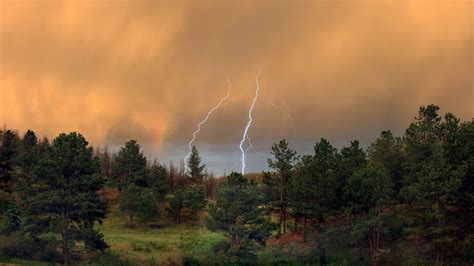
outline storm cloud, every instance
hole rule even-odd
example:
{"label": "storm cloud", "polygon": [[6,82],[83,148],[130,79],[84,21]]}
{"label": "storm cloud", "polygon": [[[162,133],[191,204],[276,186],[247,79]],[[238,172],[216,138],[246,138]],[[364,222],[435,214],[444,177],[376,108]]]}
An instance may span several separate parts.
{"label": "storm cloud", "polygon": [[[147,154],[163,160],[177,159],[186,154],[186,145],[198,121],[227,91],[226,75],[232,82],[231,96],[205,126],[196,143],[209,166],[215,170],[229,169],[238,159],[238,144],[247,116],[247,111],[255,89],[255,74],[261,69],[261,96],[254,111],[254,124],[249,133],[255,145],[250,170],[265,168],[265,156],[272,143],[282,138],[297,139],[292,144],[301,152],[309,151],[318,138],[326,137],[339,146],[348,144],[351,139],[359,139],[365,146],[384,129],[391,129],[400,135],[416,114],[419,106],[434,103],[466,120],[473,118],[473,6],[471,1],[187,1],[31,1],[0,0],[0,122],[19,130],[33,129],[41,135],[54,136],[60,132],[79,131],[94,145],[120,146],[128,139],[136,139],[143,144]],[[281,111],[288,109],[293,122]]]}

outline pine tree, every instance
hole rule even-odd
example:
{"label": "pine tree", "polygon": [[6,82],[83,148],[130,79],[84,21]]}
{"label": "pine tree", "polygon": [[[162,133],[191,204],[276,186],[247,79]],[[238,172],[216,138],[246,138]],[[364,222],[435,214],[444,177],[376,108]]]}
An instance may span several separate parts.
{"label": "pine tree", "polygon": [[325,213],[327,213],[334,195],[333,181],[318,175],[315,170],[314,156],[308,155],[304,155],[297,167],[297,171],[290,184],[289,195],[289,203],[294,213],[303,218],[303,238],[305,242],[307,239],[307,226],[308,220],[314,221],[318,221],[322,220]]}
{"label": "pine tree", "polygon": [[236,257],[245,262],[255,262],[255,249],[259,246],[264,246],[267,239],[270,236],[272,227],[264,217],[263,210],[260,206],[262,203],[262,194],[255,181],[246,179],[240,173],[233,173],[228,176],[227,181],[219,186],[215,203],[210,205],[209,212],[209,217],[206,222],[207,226],[210,230],[222,232],[226,235],[227,239],[226,243],[221,247],[227,256]]}
{"label": "pine tree", "polygon": [[346,197],[348,200],[348,206],[352,214],[356,216],[356,224],[353,231],[357,239],[361,239],[368,240],[370,249],[371,265],[377,265],[380,245],[381,234],[385,233],[384,220],[388,218],[388,213],[393,193],[392,189],[393,185],[388,170],[384,168],[382,164],[371,162],[363,168],[357,170],[348,180],[346,188]]}
{"label": "pine tree", "polygon": [[452,165],[445,156],[446,152],[444,143],[442,119],[438,114],[439,107],[430,105],[419,109],[419,115],[406,131],[404,139],[405,144],[404,175],[403,186],[400,192],[405,204],[403,215],[408,224],[405,232],[408,237],[417,239],[419,247],[417,251],[419,256],[426,259],[433,259],[437,261],[445,261],[447,251],[446,247],[450,246],[452,232],[453,228],[449,224],[448,210],[453,207],[451,198],[462,185],[462,178],[467,170],[466,164]]}
{"label": "pine tree", "polygon": [[380,163],[389,171],[393,181],[395,194],[397,196],[402,186],[402,165],[403,161],[402,150],[402,143],[400,138],[395,138],[390,130],[381,131],[381,135],[369,146],[368,151],[368,156],[371,161]]}
{"label": "pine tree", "polygon": [[129,226],[132,227],[134,226],[134,217],[137,215],[139,206],[141,202],[140,201],[140,188],[134,184],[132,183],[125,187],[121,192],[118,199],[119,210],[124,214],[128,216],[129,216],[129,220],[130,222]]}
{"label": "pine tree", "polygon": [[[43,142],[40,146],[41,152],[33,172],[33,177],[28,196],[24,204],[25,222],[24,230],[38,239],[51,233],[59,235],[61,242],[62,257],[65,264],[71,264],[71,253],[75,242],[84,241],[88,249],[98,248],[103,249],[107,247],[99,232],[93,229],[94,222],[101,222],[105,217],[107,205],[97,194],[104,184],[104,180],[98,175],[99,167],[98,161],[93,159],[92,148],[87,147],[88,143],[82,135],[75,133],[61,134],[49,146],[47,142]],[[85,239],[94,239],[96,245],[90,246],[91,242]]]}
{"label": "pine tree", "polygon": [[195,225],[197,220],[197,213],[205,207],[207,203],[207,199],[203,188],[201,184],[194,184],[185,189],[184,193],[184,197],[183,206],[190,211],[191,215],[191,219],[194,226]]}
{"label": "pine tree", "polygon": [[[337,149],[332,146],[328,140],[322,138],[314,147],[314,155],[312,161],[310,172],[314,176],[315,182],[313,187],[317,192],[317,204],[325,211],[326,215],[330,209],[338,209],[336,208],[341,205],[337,200],[338,200],[336,192],[338,188],[339,181],[337,177],[338,171],[339,156]],[[324,217],[320,215],[318,219],[323,219]]]}
{"label": "pine tree", "polygon": [[281,231],[283,227],[283,233],[286,233],[286,222],[288,201],[288,197],[287,192],[290,179],[292,176],[292,172],[296,163],[298,159],[297,153],[289,148],[286,140],[281,140],[277,145],[276,143],[272,146],[272,150],[271,154],[276,158],[274,160],[268,159],[268,166],[278,172],[278,180],[277,185],[279,192],[279,200],[278,207],[280,211],[278,237],[281,235]]}
{"label": "pine tree", "polygon": [[190,170],[190,177],[191,181],[195,182],[202,183],[204,176],[204,171],[205,165],[201,165],[201,159],[198,152],[197,148],[194,145],[192,148],[191,154],[188,161],[188,166]]}
{"label": "pine tree", "polygon": [[168,211],[170,216],[174,219],[175,224],[181,224],[182,218],[182,213],[184,206],[185,197],[184,194],[184,190],[181,188],[177,188],[174,192],[174,193],[170,195],[169,200],[169,208],[166,210]]}
{"label": "pine tree", "polygon": [[112,167],[112,176],[116,179],[119,190],[120,191],[130,184],[134,183],[138,185],[145,185],[144,179],[146,178],[146,172],[147,161],[144,155],[140,150],[140,145],[134,140],[130,140],[120,149],[119,153],[115,156],[114,161]]}
{"label": "pine tree", "polygon": [[337,173],[337,183],[335,187],[336,200],[336,204],[334,205],[334,209],[340,209],[345,207],[345,201],[343,197],[344,191],[347,181],[354,172],[366,165],[366,155],[362,148],[360,148],[358,140],[354,140],[349,147],[345,147],[341,149],[337,164],[338,168]]}
{"label": "pine tree", "polygon": [[155,163],[148,169],[147,178],[146,180],[147,186],[151,188],[153,192],[155,197],[158,199],[164,199],[165,195],[169,190],[167,182],[167,175],[168,175],[165,167],[156,163]]}
{"label": "pine tree", "polygon": [[15,164],[15,157],[17,154],[17,148],[19,144],[19,137],[14,131],[5,129],[1,132],[2,134],[1,138],[0,155],[0,188],[6,192],[12,192],[11,185],[13,178],[13,172]]}
{"label": "pine tree", "polygon": [[19,166],[16,173],[15,190],[21,198],[28,194],[27,192],[32,181],[33,170],[37,162],[39,149],[38,146],[38,141],[34,131],[28,130],[20,141],[18,148],[18,153],[15,160],[18,166]]}
{"label": "pine tree", "polygon": [[157,206],[157,200],[155,196],[155,194],[153,190],[149,188],[143,188],[140,193],[138,209],[137,210],[137,216],[140,220],[142,222],[146,224],[154,221],[158,219],[159,215],[158,209]]}

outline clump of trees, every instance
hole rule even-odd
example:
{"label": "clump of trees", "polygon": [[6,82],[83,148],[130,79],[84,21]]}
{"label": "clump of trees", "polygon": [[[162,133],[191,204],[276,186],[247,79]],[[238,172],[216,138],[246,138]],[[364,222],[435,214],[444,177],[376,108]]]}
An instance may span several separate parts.
{"label": "clump of trees", "polygon": [[[99,162],[93,155],[92,150],[83,136],[77,133],[61,134],[51,142],[44,140],[39,143],[33,131],[28,131],[21,140],[12,131],[7,130],[2,133],[2,160],[4,181],[3,186],[4,191],[10,194],[4,216],[4,233],[13,234],[24,243],[25,250],[14,250],[13,253],[19,253],[28,257],[49,247],[53,250],[57,248],[61,249],[61,259],[66,264],[70,264],[72,260],[72,250],[76,247],[76,243],[83,242],[86,250],[91,251],[102,251],[108,247],[104,241],[101,233],[93,228],[96,222],[102,222],[107,212],[108,204],[96,193],[103,188],[105,180],[99,175]],[[35,249],[27,249],[28,245],[33,245]],[[58,240],[53,236],[58,236]]]}
{"label": "clump of trees", "polygon": [[[474,121],[462,122],[449,112],[442,118],[438,113],[439,107],[431,105],[419,109],[418,115],[402,137],[395,137],[387,129],[364,151],[356,140],[339,151],[323,138],[314,147],[314,154],[304,155],[299,159],[283,140],[271,147],[274,159],[269,160],[269,167],[275,170],[264,174],[265,207],[271,211],[278,210],[280,227],[285,231],[286,214],[288,210],[295,219],[294,229],[296,232],[299,217],[303,219],[303,240],[308,240],[307,233],[309,229],[320,237],[328,219],[342,221],[331,227],[350,228],[352,245],[367,248],[371,264],[375,265],[382,260],[397,259],[417,263],[462,261],[472,254],[474,234],[472,223],[474,157]],[[319,241],[320,248],[325,243]],[[307,226],[309,220],[311,228]]]}
{"label": "clump of trees", "polygon": [[209,208],[209,217],[207,220],[207,227],[211,230],[222,232],[226,235],[227,240],[218,245],[217,251],[223,253],[233,262],[242,262],[247,263],[254,262],[256,258],[256,250],[258,246],[265,246],[266,241],[270,235],[272,229],[271,225],[264,216],[264,210],[260,207],[263,202],[263,194],[255,181],[247,179],[238,173],[231,173],[223,184],[219,188],[217,194],[215,203],[211,204]]}
{"label": "clump of trees", "polygon": [[[170,163],[169,167],[147,160],[136,140],[130,140],[115,154],[106,148],[93,150],[82,135],[76,133],[62,134],[51,140],[39,139],[31,129],[21,136],[15,131],[5,128],[0,131],[0,232],[9,242],[0,244],[0,255],[72,264],[80,254],[93,254],[106,250],[108,246],[97,227],[105,219],[111,204],[126,219],[125,226],[151,226],[170,218],[174,224],[188,223],[197,226],[205,215],[206,226],[211,230],[222,232],[227,240],[215,246],[216,258],[225,258],[219,263],[251,263],[257,261],[259,248],[263,248],[273,232],[277,239],[291,231],[302,236],[302,242],[315,242],[319,250],[320,264],[326,263],[326,252],[331,253],[334,248],[344,248],[354,254],[358,251],[370,264],[461,264],[472,261],[474,246],[473,214],[474,196],[474,120],[462,122],[450,112],[440,117],[438,106],[430,105],[420,108],[417,116],[402,136],[394,136],[390,130],[384,130],[365,150],[356,139],[346,147],[337,150],[325,137],[316,142],[311,153],[299,156],[284,139],[273,145],[268,165],[271,170],[262,174],[260,183],[234,172],[223,178],[214,178],[213,173],[208,174],[196,147],[192,148],[188,163],[189,169]],[[160,210],[166,210],[168,215],[163,215]]]}

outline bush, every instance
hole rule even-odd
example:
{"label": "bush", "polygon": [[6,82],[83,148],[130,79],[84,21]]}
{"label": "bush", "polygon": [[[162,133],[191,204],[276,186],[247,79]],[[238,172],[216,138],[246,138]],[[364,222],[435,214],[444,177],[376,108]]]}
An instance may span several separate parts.
{"label": "bush", "polygon": [[51,241],[43,239],[34,239],[18,234],[14,234],[6,238],[6,241],[0,241],[0,256],[4,258],[18,258],[51,262],[60,262],[60,257],[53,245]]}

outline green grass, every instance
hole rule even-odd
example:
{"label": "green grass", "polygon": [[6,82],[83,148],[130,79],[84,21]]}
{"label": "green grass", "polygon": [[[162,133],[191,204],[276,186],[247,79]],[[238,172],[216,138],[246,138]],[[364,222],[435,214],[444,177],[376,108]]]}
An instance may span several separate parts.
{"label": "green grass", "polygon": [[43,266],[51,265],[50,263],[30,260],[21,259],[13,258],[11,259],[0,260],[0,265],[4,266],[15,265],[38,266]]}
{"label": "green grass", "polygon": [[123,218],[125,217],[110,215],[99,228],[104,235],[105,240],[110,246],[110,251],[115,254],[123,258],[133,261],[141,263],[147,262],[160,264],[179,263],[183,256],[203,257],[210,252],[214,244],[224,239],[222,234],[209,231],[202,226],[178,225],[167,225],[162,228],[149,228],[142,226],[137,226],[131,229],[127,225],[127,220]]}

